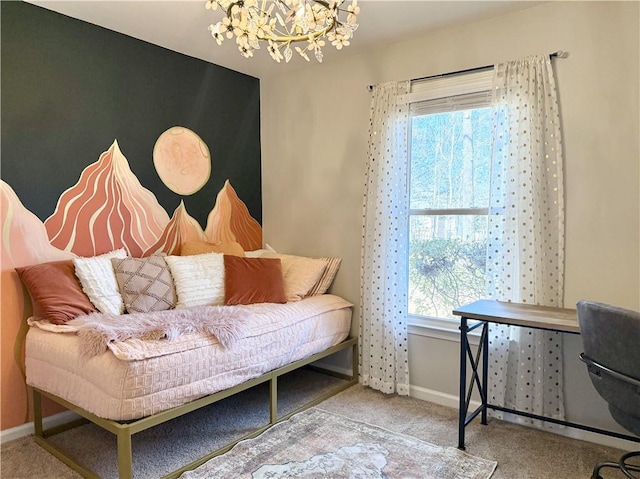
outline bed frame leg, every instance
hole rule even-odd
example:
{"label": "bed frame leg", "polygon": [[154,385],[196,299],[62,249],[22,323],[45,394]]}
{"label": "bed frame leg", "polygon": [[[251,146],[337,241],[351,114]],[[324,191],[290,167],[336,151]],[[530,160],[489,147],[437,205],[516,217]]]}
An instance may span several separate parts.
{"label": "bed frame leg", "polygon": [[42,408],[41,394],[36,390],[34,388],[33,393],[34,421],[34,432],[35,436],[42,438],[44,437],[43,431]]}
{"label": "bed frame leg", "polygon": [[278,410],[277,387],[277,376],[274,375],[270,381],[270,424],[275,424],[278,419]]}
{"label": "bed frame leg", "polygon": [[359,375],[359,353],[358,344],[356,341],[353,345],[352,350],[352,379],[358,381]]}
{"label": "bed frame leg", "polygon": [[117,445],[118,463],[119,479],[133,479],[132,468],[132,444],[130,431],[126,430],[119,430],[117,436]]}

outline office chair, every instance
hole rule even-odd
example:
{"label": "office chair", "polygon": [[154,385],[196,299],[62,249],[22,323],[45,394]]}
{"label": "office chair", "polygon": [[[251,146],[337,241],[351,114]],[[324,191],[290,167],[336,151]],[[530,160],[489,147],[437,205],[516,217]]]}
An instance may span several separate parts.
{"label": "office chair", "polygon": [[[577,306],[578,320],[584,349],[579,358],[586,363],[591,381],[597,391],[607,402],[613,419],[623,427],[635,435],[640,436],[640,313],[630,310],[591,301],[578,301]],[[633,475],[632,472],[640,472],[640,466],[627,463],[631,457],[640,457],[640,451],[626,453],[616,462],[601,462],[593,468],[592,479],[601,479],[600,470],[605,467],[620,469],[627,478],[640,479],[640,474]]]}

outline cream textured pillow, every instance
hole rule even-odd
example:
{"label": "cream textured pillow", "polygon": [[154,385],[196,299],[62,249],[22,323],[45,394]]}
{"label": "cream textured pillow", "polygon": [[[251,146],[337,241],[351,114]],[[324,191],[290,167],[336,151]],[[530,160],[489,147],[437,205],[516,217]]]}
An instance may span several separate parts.
{"label": "cream textured pillow", "polygon": [[244,250],[240,244],[236,242],[220,242],[214,243],[194,241],[190,241],[188,242],[182,243],[180,250],[180,255],[185,256],[209,253],[213,252],[237,256],[245,256]]}
{"label": "cream textured pillow", "polygon": [[185,308],[194,306],[213,305],[223,305],[225,297],[224,292],[224,255],[220,253],[207,253],[190,256],[167,256],[165,260],[169,266],[177,294],[177,301],[176,308]]}
{"label": "cream textured pillow", "polygon": [[163,254],[157,254],[143,258],[129,258],[119,259],[115,258],[111,260],[125,308],[128,313],[160,311],[174,308],[176,303],[176,295],[172,277]]}
{"label": "cream textured pillow", "polygon": [[275,253],[265,253],[260,256],[262,258],[281,258],[285,293],[288,302],[299,301],[308,295],[310,291],[319,280],[326,268],[327,263],[322,260],[298,256]]}
{"label": "cream textured pillow", "polygon": [[254,258],[258,258],[262,256],[264,254],[271,253],[271,251],[266,249],[260,249],[256,250],[248,251],[243,252],[245,253],[245,257]]}
{"label": "cream textured pillow", "polygon": [[320,295],[326,293],[331,285],[337,273],[341,263],[341,258],[318,258],[326,263],[326,268],[318,281],[308,293],[308,296]]}
{"label": "cream textured pillow", "polygon": [[121,315],[124,311],[124,304],[120,294],[114,270],[111,261],[112,258],[123,258],[127,257],[126,249],[122,248],[102,255],[93,257],[81,258],[73,258],[75,273],[80,281],[83,290],[90,300],[93,305],[101,312],[116,315]]}
{"label": "cream textured pillow", "polygon": [[276,253],[276,251],[268,244],[266,244],[264,249],[253,250],[251,251],[246,251],[244,252],[246,257],[254,257],[252,258],[260,257],[264,254],[269,253]]}

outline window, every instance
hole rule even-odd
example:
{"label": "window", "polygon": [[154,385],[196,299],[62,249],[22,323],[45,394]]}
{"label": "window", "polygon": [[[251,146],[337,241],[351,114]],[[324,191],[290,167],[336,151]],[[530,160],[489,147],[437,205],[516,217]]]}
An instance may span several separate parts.
{"label": "window", "polygon": [[478,73],[433,80],[412,86],[412,91],[409,95],[410,109],[409,134],[410,175],[409,190],[410,209],[409,260],[409,315],[436,318],[453,318],[450,312],[458,306],[486,296],[486,249],[489,197],[491,145],[491,70]]}

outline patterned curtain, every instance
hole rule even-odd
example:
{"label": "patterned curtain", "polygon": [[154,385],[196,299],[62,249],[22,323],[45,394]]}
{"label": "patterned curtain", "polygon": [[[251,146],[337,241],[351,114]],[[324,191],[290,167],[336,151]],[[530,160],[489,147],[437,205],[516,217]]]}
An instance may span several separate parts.
{"label": "patterned curtain", "polygon": [[364,211],[361,268],[361,299],[359,336],[360,364],[360,380],[363,384],[386,393],[409,394],[408,356],[407,350],[408,220],[408,163],[407,144],[408,106],[400,96],[408,91],[409,82],[392,82],[375,86],[371,107],[368,159],[363,207]]}
{"label": "patterned curtain", "polygon": [[[563,306],[564,258],[564,221],[563,164],[559,112],[552,66],[549,56],[535,56],[497,65],[494,74],[494,144],[487,261],[489,294],[499,300],[559,307]],[[562,371],[562,345],[560,334],[514,327],[492,325],[490,333],[490,353],[491,371],[489,393],[491,403],[546,416],[564,418]],[[534,421],[521,419],[529,424]]]}

